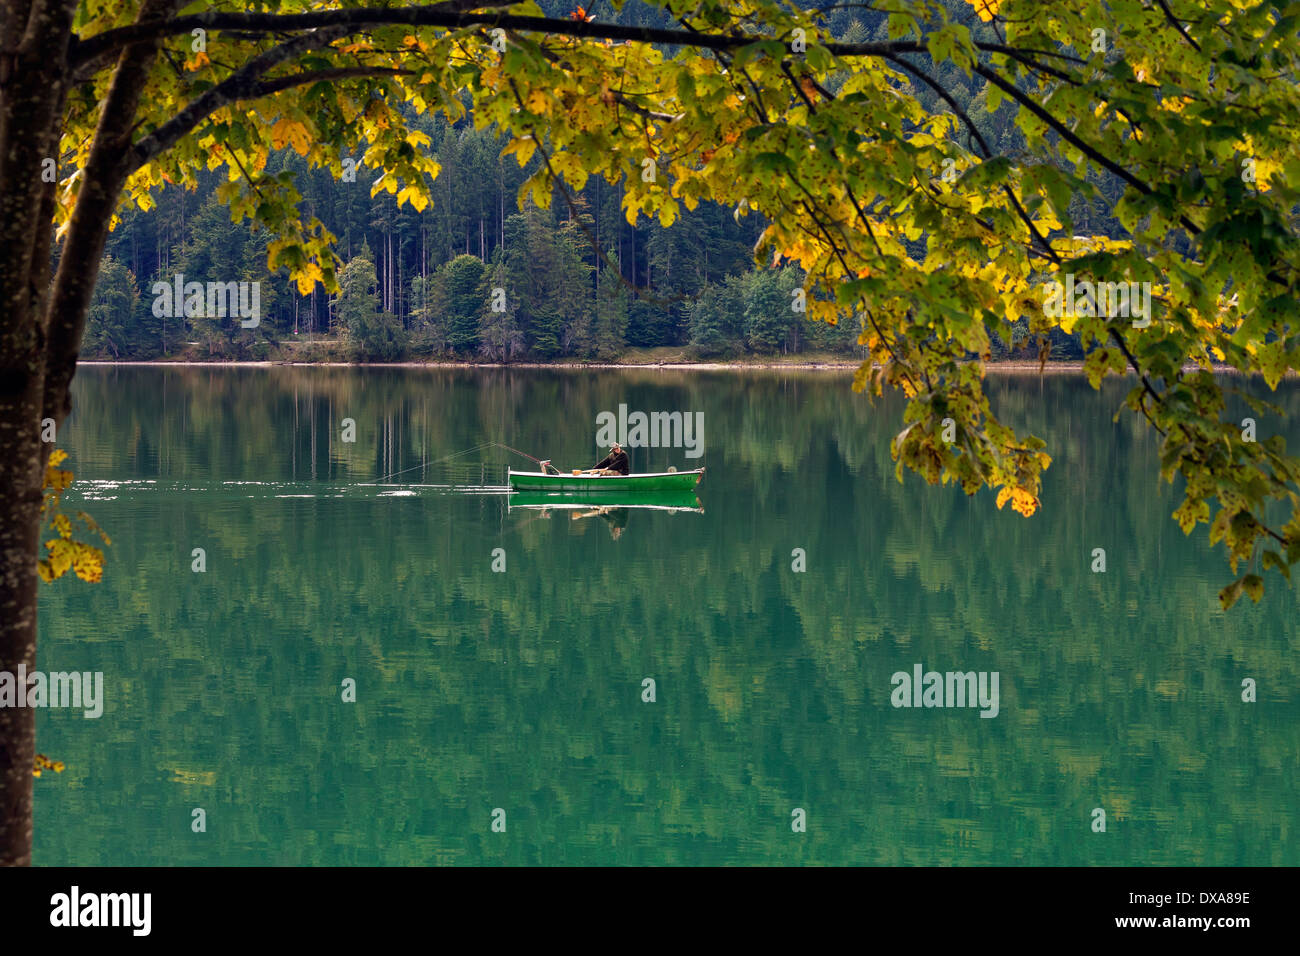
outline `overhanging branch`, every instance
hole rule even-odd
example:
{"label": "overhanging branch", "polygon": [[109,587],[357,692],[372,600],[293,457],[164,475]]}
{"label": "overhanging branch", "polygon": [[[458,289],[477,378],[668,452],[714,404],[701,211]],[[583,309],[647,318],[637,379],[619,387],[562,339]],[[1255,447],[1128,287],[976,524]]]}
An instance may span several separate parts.
{"label": "overhanging branch", "polygon": [[[471,0],[454,0],[433,6],[395,9],[359,8],[296,14],[247,13],[212,11],[112,29],[73,44],[70,61],[76,71],[128,43],[188,34],[195,29],[238,31],[248,34],[279,35],[337,27],[349,33],[387,26],[436,27],[448,29],[487,27],[585,39],[606,39],[725,51],[780,38],[759,34],[714,34],[684,30],[619,25],[598,22],[511,14],[500,9],[518,0],[504,0],[493,9],[472,9],[488,5]],[[840,56],[882,56],[888,53],[925,52],[925,44],[911,40],[881,42],[821,44],[828,52]],[[988,52],[1006,52],[1002,44],[974,44]]]}
{"label": "overhanging branch", "polygon": [[[254,99],[277,90],[263,87],[276,82],[260,79],[266,72],[309,49],[325,46],[347,33],[344,28],[335,27],[297,36],[254,57],[224,80],[198,96],[170,120],[132,146],[128,160],[128,170],[133,172],[173,145],[216,110],[241,100]],[[294,81],[277,89],[284,89],[299,84]],[[291,81],[297,77],[282,78]],[[370,72],[381,72],[378,68]],[[317,71],[327,73],[336,71]]]}

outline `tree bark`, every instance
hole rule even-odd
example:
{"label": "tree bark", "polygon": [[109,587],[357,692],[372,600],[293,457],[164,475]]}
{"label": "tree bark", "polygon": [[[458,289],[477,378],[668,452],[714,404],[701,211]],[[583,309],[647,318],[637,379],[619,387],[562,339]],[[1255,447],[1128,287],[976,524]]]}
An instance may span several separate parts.
{"label": "tree bark", "polygon": [[[50,281],[50,231],[55,185],[47,174],[48,160],[57,158],[57,135],[65,91],[63,76],[75,0],[39,0],[8,10],[0,20],[0,202],[0,487],[8,492],[0,501],[0,671],[16,676],[20,669],[34,671],[37,630],[37,555],[43,470],[51,446],[41,441],[45,388],[46,325],[42,319]],[[0,707],[0,865],[31,864],[35,719],[30,707]],[[26,686],[15,688],[25,701]]]}
{"label": "tree bark", "polygon": [[[70,389],[98,265],[111,217],[126,177],[130,133],[156,42],[127,46],[120,55],[85,171],[85,182],[72,215],[57,274],[51,283],[51,243],[56,184],[45,175],[48,160],[58,159],[58,138],[68,82],[68,52],[76,0],[36,0],[18,17],[11,8],[0,20],[0,439],[0,486],[10,493],[0,500],[0,673],[34,672],[36,663],[38,579],[36,572],[44,469],[54,443],[44,441],[44,419],[61,426],[70,409]],[[30,865],[32,853],[35,711],[25,707],[0,707],[0,865]],[[169,11],[174,0],[146,0],[140,15],[156,17]]]}
{"label": "tree bark", "polygon": [[[42,455],[39,426],[42,391],[40,375],[9,375],[0,380],[0,486],[16,491],[0,499],[0,673],[34,672],[36,663],[37,583],[35,564],[38,543]],[[33,774],[35,747],[35,711],[25,707],[0,707],[0,865],[27,865],[31,862]]]}

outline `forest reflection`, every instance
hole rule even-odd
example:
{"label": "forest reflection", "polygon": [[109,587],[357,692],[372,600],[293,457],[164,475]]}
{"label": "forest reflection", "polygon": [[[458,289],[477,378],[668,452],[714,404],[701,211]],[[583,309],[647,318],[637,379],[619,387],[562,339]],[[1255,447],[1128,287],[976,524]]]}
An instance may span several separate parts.
{"label": "forest reflection", "polygon": [[[37,746],[69,769],[37,781],[37,862],[47,864],[785,863],[1298,864],[1294,794],[1300,755],[1295,591],[1274,578],[1262,603],[1218,611],[1215,595],[1230,573],[1201,530],[1186,538],[1170,518],[1178,490],[1157,482],[1156,440],[1120,408],[1127,384],[1113,381],[1098,394],[1076,375],[993,376],[988,388],[1001,415],[1049,440],[1043,510],[1030,520],[893,470],[888,441],[900,427],[901,400],[868,404],[840,373],[403,369],[88,367],[77,374],[74,415],[61,435],[90,511],[114,538],[102,584],[54,586],[42,594],[40,667],[105,672],[105,715],[95,722],[42,712]],[[498,494],[454,494],[415,485],[497,483],[516,460],[498,448],[451,457],[494,441],[573,468],[594,460],[597,415],[620,405],[703,413],[707,476],[683,507],[539,507]],[[891,707],[891,674],[925,668],[1000,673],[1000,712]],[[680,449],[632,449],[633,471],[689,467]],[[1300,390],[1290,383],[1271,396],[1295,422]],[[208,833],[190,831],[192,808],[206,808]],[[208,571],[192,573],[190,552],[204,547]],[[490,830],[493,809],[507,811],[507,833]],[[1088,567],[1097,547],[1109,555],[1104,575]],[[1107,833],[1089,829],[1096,807],[1107,811]],[[1258,703],[1242,702],[1245,678],[1258,682]],[[807,833],[791,832],[796,807],[807,811]],[[342,419],[355,420],[356,442],[340,441]],[[356,703],[342,702],[344,680],[356,681]]]}

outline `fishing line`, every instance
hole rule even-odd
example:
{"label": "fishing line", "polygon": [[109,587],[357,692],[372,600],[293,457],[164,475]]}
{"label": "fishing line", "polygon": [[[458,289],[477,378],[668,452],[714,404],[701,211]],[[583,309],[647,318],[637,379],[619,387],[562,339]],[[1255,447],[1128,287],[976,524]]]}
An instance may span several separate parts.
{"label": "fishing line", "polygon": [[409,468],[400,470],[376,479],[374,483],[382,483],[391,478],[419,468],[428,468],[484,449],[494,444],[493,442],[486,442],[472,448],[457,452],[433,461],[416,465]]}
{"label": "fishing line", "polygon": [[490,447],[497,447],[529,459],[541,465],[542,460],[504,444],[493,441],[488,441],[468,449],[454,453],[439,459],[397,471],[379,478],[375,479],[375,483],[383,483],[393,477],[421,468],[427,468],[441,464]]}

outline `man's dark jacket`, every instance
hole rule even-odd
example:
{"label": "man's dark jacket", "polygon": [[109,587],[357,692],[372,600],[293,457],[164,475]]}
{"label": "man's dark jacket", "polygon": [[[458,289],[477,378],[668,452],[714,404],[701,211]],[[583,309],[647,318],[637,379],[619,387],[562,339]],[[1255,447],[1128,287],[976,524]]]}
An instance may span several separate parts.
{"label": "man's dark jacket", "polygon": [[620,449],[615,452],[611,452],[608,456],[595,466],[596,469],[609,469],[624,475],[629,474],[629,459],[626,453]]}

